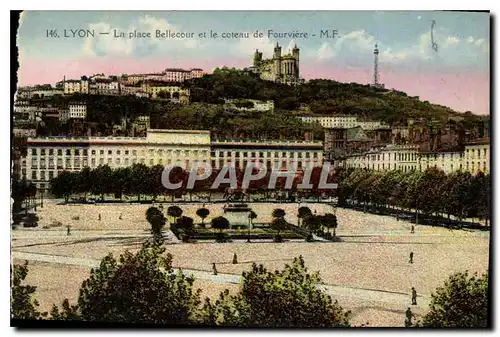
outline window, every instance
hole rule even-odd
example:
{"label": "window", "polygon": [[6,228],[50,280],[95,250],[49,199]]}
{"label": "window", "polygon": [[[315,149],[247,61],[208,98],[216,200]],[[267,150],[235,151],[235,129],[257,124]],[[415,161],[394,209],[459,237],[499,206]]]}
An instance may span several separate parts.
{"label": "window", "polygon": [[41,172],[40,178],[41,180],[45,180],[45,171],[41,171],[40,174]]}
{"label": "window", "polygon": [[318,153],[316,152],[313,153],[313,158],[318,158]]}
{"label": "window", "polygon": [[79,156],[79,150],[77,149],[74,150],[74,155],[77,156]]}
{"label": "window", "polygon": [[95,166],[96,161],[95,158],[92,158],[91,161],[91,166]]}
{"label": "window", "polygon": [[108,150],[108,155],[112,155],[112,150]]}
{"label": "window", "polygon": [[132,153],[135,157],[137,154],[137,150],[133,150]]}
{"label": "window", "polygon": [[119,151],[118,149],[116,152],[117,155],[120,155],[121,153],[120,149]]}
{"label": "window", "polygon": [[53,149],[49,149],[49,155],[53,155],[54,154],[54,150]]}
{"label": "window", "polygon": [[45,149],[41,149],[41,156],[44,156],[45,154]]}
{"label": "window", "polygon": [[32,155],[36,156],[37,154],[37,149],[32,149]]}
{"label": "window", "polygon": [[310,158],[310,152],[306,152],[305,155],[306,158]]}
{"label": "window", "polygon": [[120,164],[120,158],[116,158],[115,161],[116,164]]}
{"label": "window", "polygon": [[32,180],[36,180],[37,178],[37,172],[36,171],[32,171],[31,178]]}
{"label": "window", "polygon": [[108,158],[107,162],[109,166],[111,163],[112,165],[112,158]]}
{"label": "window", "polygon": [[87,149],[83,149],[83,155],[86,156],[88,155],[88,150]]}
{"label": "window", "polygon": [[92,150],[91,153],[93,155],[97,154],[96,153],[96,150]]}
{"label": "window", "polygon": [[58,155],[61,156],[62,156],[62,149],[58,149]]}
{"label": "window", "polygon": [[154,159],[150,159],[150,160],[149,164],[152,165],[154,165]]}
{"label": "window", "polygon": [[299,159],[302,158],[302,153],[300,152],[299,151],[298,156]]}
{"label": "window", "polygon": [[264,156],[264,152],[260,152],[259,155],[259,157],[263,158]]}
{"label": "window", "polygon": [[100,150],[100,155],[104,155],[104,150]]}
{"label": "window", "polygon": [[[128,165],[129,163],[129,158],[125,158],[125,164]],[[161,160],[160,159],[160,161],[161,161]]]}
{"label": "window", "polygon": [[239,158],[240,156],[240,152],[236,152],[235,154],[235,158]]}
{"label": "window", "polygon": [[54,171],[49,171],[48,174],[49,179],[53,179],[54,177]]}
{"label": "window", "polygon": [[125,155],[129,155],[129,150],[125,150]]}

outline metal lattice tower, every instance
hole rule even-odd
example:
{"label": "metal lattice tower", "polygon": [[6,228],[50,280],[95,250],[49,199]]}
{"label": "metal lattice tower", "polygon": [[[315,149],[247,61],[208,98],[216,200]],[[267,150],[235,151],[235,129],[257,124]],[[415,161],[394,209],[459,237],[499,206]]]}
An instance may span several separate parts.
{"label": "metal lattice tower", "polygon": [[374,54],[374,67],[373,80],[373,84],[375,87],[379,87],[380,86],[379,79],[378,59],[378,56],[379,52],[377,44],[375,45]]}

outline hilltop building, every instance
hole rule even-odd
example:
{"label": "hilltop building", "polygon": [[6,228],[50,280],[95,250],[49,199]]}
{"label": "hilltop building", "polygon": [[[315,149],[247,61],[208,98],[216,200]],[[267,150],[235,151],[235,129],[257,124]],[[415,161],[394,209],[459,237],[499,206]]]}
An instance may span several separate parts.
{"label": "hilltop building", "polygon": [[274,49],[274,53],[272,59],[263,59],[263,54],[257,50],[255,51],[253,59],[253,66],[247,69],[253,72],[260,74],[261,79],[291,85],[303,82],[299,75],[299,55],[300,51],[295,44],[295,46],[290,53],[282,55],[282,47],[277,43]]}

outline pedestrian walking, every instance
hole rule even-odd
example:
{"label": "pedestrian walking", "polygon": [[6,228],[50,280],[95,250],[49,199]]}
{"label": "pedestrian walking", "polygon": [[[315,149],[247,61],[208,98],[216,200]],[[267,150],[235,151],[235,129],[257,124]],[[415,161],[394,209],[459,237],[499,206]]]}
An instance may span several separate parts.
{"label": "pedestrian walking", "polygon": [[412,305],[417,305],[417,293],[414,287],[412,287]]}
{"label": "pedestrian walking", "polygon": [[406,311],[406,315],[405,326],[407,326],[407,327],[412,325],[412,321],[413,313],[412,313],[410,308],[409,307]]}
{"label": "pedestrian walking", "polygon": [[236,253],[234,253],[233,259],[232,263],[234,264],[238,264],[237,257]]}
{"label": "pedestrian walking", "polygon": [[122,220],[122,213],[120,213],[119,220]]}
{"label": "pedestrian walking", "polygon": [[68,236],[71,235],[70,227],[71,228],[68,224],[67,229],[67,234]]}
{"label": "pedestrian walking", "polygon": [[413,264],[413,259],[414,253],[412,252],[410,252],[410,256],[409,263]]}
{"label": "pedestrian walking", "polygon": [[100,222],[101,220],[101,214],[99,212],[98,219]]}
{"label": "pedestrian walking", "polygon": [[412,234],[415,233],[415,229],[414,225],[411,225],[411,232]]}
{"label": "pedestrian walking", "polygon": [[213,270],[213,275],[217,275],[218,274],[217,270],[216,265],[217,264],[213,263],[213,268],[212,266]]}

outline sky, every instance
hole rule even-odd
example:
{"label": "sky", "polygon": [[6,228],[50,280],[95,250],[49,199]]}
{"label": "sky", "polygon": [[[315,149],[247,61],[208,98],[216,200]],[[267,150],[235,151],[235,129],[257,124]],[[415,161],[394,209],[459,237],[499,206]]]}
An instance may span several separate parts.
{"label": "sky", "polygon": [[[99,73],[112,74],[158,72],[170,67],[197,68],[210,72],[216,67],[224,66],[241,68],[252,65],[253,52],[257,49],[263,53],[263,58],[271,58],[275,44],[281,44],[284,54],[296,45],[300,50],[300,76],[306,79],[327,78],[342,82],[372,83],[373,74],[373,48],[378,44],[380,82],[384,83],[386,88],[399,90],[428,101],[450,107],[458,111],[471,111],[477,114],[490,114],[490,21],[488,13],[428,11],[323,11],[319,12],[307,11],[224,11],[28,11],[23,13],[17,39],[20,65],[18,76],[18,85],[51,84],[61,80]],[[193,33],[193,38],[157,38],[156,30],[163,32]],[[72,34],[80,29],[94,31],[94,36],[82,37]],[[304,33],[300,36],[277,36],[269,33],[270,29],[277,33]],[[222,33],[249,33],[249,38],[239,35],[221,38]],[[47,30],[56,30],[59,37],[47,36]],[[129,37],[135,32],[143,35],[149,33],[150,37]],[[115,37],[115,31],[124,33],[125,37]],[[321,36],[321,31],[328,31],[331,37]],[[256,31],[262,33],[262,37],[253,37]],[[217,33],[217,38],[211,37],[210,31]],[[438,50],[432,48],[433,40]]]}

